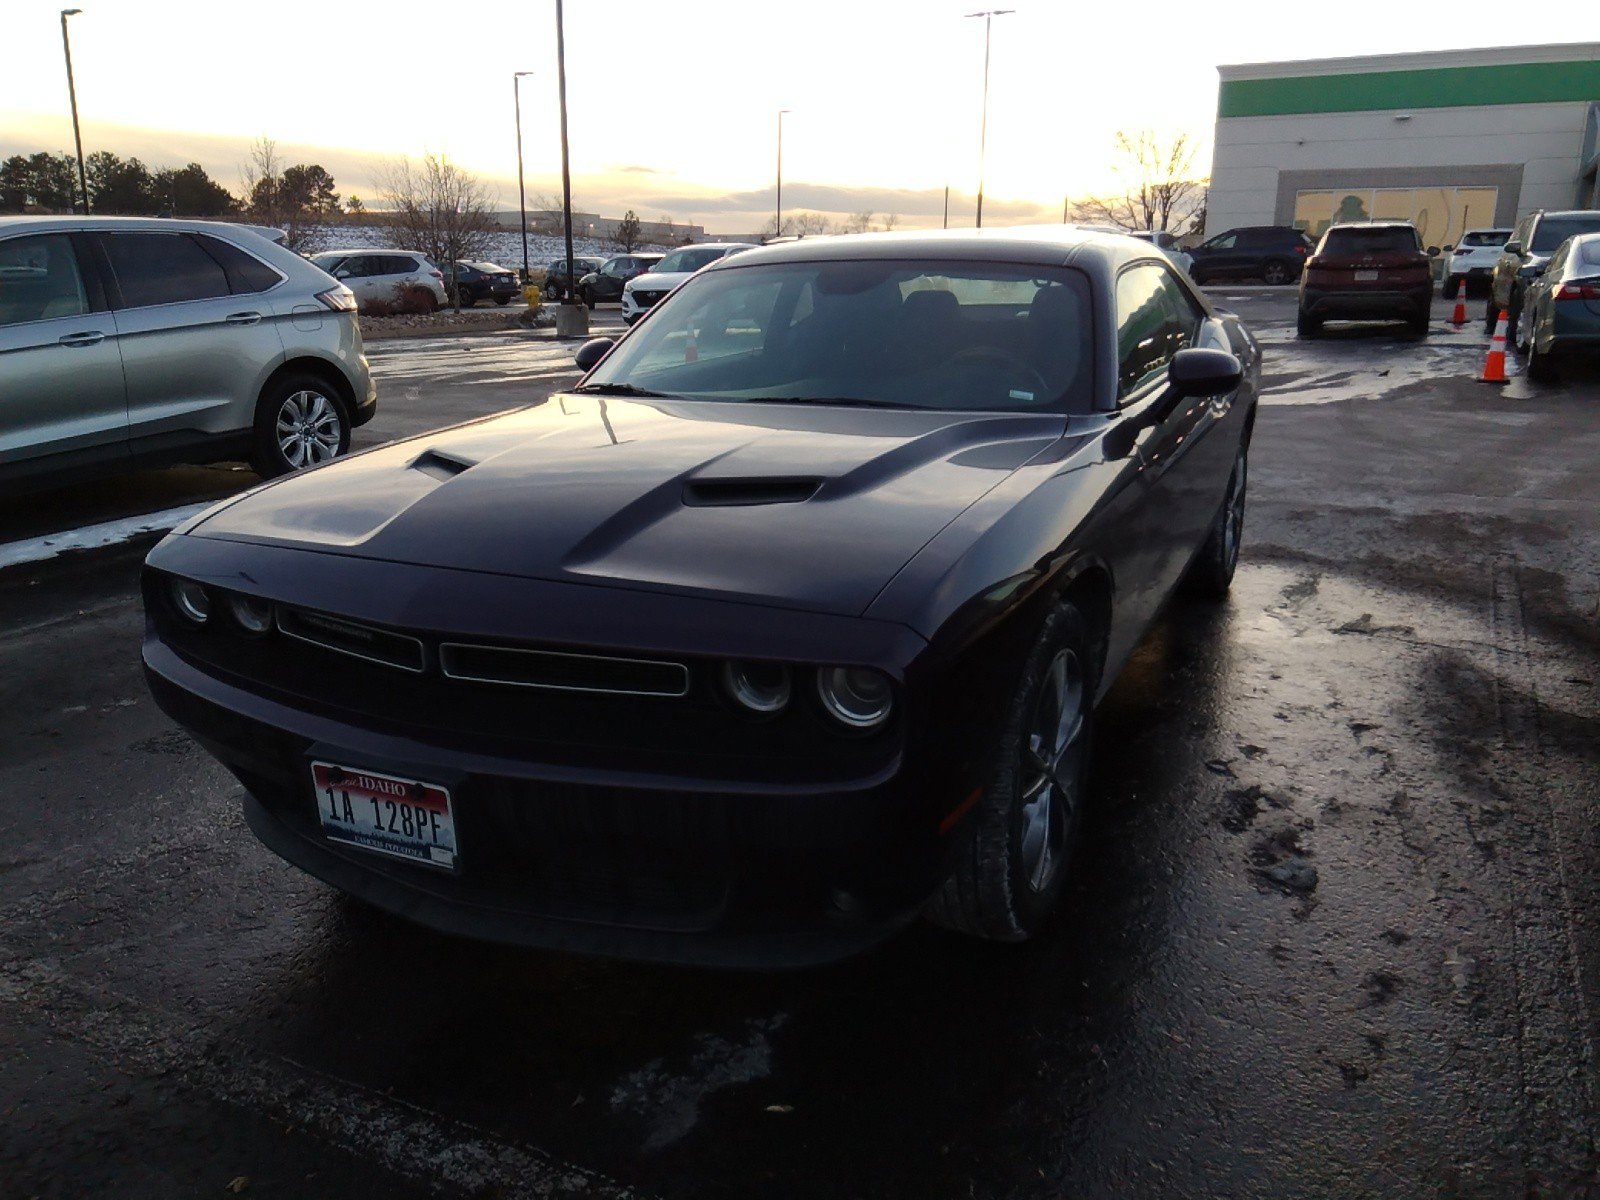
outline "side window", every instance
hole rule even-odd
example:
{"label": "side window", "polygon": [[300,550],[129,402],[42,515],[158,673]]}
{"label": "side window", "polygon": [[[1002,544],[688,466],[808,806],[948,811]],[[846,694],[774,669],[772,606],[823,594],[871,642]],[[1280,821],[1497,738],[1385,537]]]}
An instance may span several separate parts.
{"label": "side window", "polygon": [[[1173,355],[1193,341],[1198,321],[1187,325],[1178,306],[1177,286],[1165,270],[1152,264],[1135,266],[1123,272],[1117,280],[1118,366],[1119,398],[1125,400],[1162,377]],[[1184,304],[1193,313],[1193,305]]]}
{"label": "side window", "polygon": [[206,235],[192,235],[212,257],[222,265],[228,277],[234,294],[252,294],[266,291],[283,280],[284,276],[252,255],[226,241]]}
{"label": "side window", "polygon": [[385,255],[383,259],[381,274],[387,275],[396,274],[411,274],[421,269],[415,259],[409,256],[399,255]]}
{"label": "side window", "polygon": [[1211,250],[1226,250],[1235,248],[1237,236],[1230,233],[1215,238],[1205,243],[1204,248]]}
{"label": "side window", "polygon": [[89,311],[86,291],[67,235],[49,234],[14,238],[0,242],[0,326],[81,315]]}
{"label": "side window", "polygon": [[173,233],[110,233],[101,236],[120,290],[123,306],[131,308],[167,304],[227,296],[231,291],[227,276],[222,267],[195,242],[185,235]]}
{"label": "side window", "polygon": [[1522,246],[1525,253],[1529,244],[1533,218],[1526,218],[1517,225],[1511,240],[1518,241]]}

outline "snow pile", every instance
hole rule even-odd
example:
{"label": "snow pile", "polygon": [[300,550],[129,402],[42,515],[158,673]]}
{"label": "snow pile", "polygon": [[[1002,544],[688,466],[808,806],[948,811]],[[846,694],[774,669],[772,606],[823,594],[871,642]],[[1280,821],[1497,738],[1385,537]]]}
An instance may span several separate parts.
{"label": "snow pile", "polygon": [[[398,243],[395,231],[385,226],[343,225],[316,229],[311,240],[311,252],[340,249],[415,249]],[[522,242],[520,229],[506,229],[490,233],[488,248],[478,257],[514,270],[522,265]],[[529,264],[536,269],[566,256],[564,238],[533,234],[530,230],[528,237]],[[575,236],[573,242],[573,254],[578,257],[609,258],[622,252],[610,240]],[[638,250],[664,250],[669,248],[642,243]]]}

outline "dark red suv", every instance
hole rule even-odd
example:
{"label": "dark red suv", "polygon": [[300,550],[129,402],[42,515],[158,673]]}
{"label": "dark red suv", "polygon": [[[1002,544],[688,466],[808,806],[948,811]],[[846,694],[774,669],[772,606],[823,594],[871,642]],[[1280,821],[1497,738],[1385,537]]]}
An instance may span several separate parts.
{"label": "dark red suv", "polygon": [[1376,320],[1405,320],[1410,333],[1426,334],[1429,326],[1432,294],[1431,264],[1414,226],[1403,221],[1331,225],[1306,263],[1299,290],[1298,331],[1301,336],[1316,336],[1327,319]]}

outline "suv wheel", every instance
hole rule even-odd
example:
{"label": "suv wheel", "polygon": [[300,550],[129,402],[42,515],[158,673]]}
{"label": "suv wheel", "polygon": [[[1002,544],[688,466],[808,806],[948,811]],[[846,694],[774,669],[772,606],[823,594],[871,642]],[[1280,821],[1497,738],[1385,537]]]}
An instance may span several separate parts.
{"label": "suv wheel", "polygon": [[1492,336],[1495,330],[1500,310],[1496,304],[1491,285],[1491,290],[1486,303],[1484,331],[1487,336]]}
{"label": "suv wheel", "polygon": [[596,306],[596,302],[592,288],[586,286],[581,289],[581,298],[586,307],[593,312]]}
{"label": "suv wheel", "polygon": [[1306,338],[1312,338],[1321,334],[1324,322],[1318,318],[1311,317],[1302,310],[1297,315],[1297,335]]}
{"label": "suv wheel", "polygon": [[254,431],[255,446],[251,458],[253,468],[265,479],[289,473],[347,454],[350,445],[351,421],[343,398],[324,380],[311,374],[290,373],[266,387],[258,403]]}
{"label": "suv wheel", "polygon": [[1262,270],[1262,277],[1264,282],[1270,285],[1279,285],[1287,283],[1292,279],[1292,273],[1288,264],[1281,259],[1271,259],[1264,264]]}

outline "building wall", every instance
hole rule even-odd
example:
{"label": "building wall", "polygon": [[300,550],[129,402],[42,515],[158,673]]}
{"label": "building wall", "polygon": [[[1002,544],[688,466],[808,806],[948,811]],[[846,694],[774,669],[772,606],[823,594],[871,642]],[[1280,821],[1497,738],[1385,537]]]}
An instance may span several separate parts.
{"label": "building wall", "polygon": [[1377,188],[1377,207],[1411,204],[1434,215],[1428,240],[1442,245],[1458,236],[1463,208],[1469,225],[1509,224],[1520,214],[1541,207],[1570,207],[1587,201],[1592,185],[1583,179],[1585,129],[1600,93],[1600,45],[1437,53],[1223,68],[1206,234],[1241,225],[1295,223],[1298,192],[1347,189],[1370,207]]}

